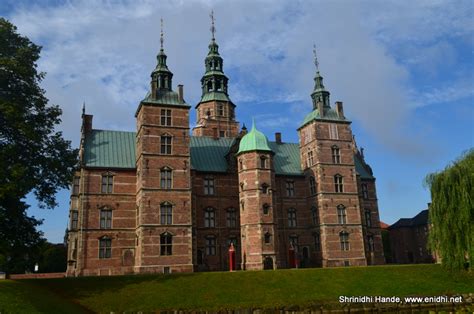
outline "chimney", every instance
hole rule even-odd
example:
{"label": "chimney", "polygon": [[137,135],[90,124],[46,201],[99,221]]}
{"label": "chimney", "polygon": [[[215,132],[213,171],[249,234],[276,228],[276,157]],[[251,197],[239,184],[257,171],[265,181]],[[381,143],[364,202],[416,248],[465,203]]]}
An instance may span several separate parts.
{"label": "chimney", "polygon": [[281,134],[280,132],[276,132],[275,135],[275,140],[277,144],[282,144]]}
{"label": "chimney", "polygon": [[179,103],[184,103],[183,94],[183,86],[184,85],[180,84],[178,86],[178,99]]}
{"label": "chimney", "polygon": [[344,118],[343,107],[343,103],[340,101],[336,101],[335,103],[336,107],[336,111],[339,118]]}
{"label": "chimney", "polygon": [[320,118],[323,118],[324,117],[324,113],[323,104],[322,102],[318,102],[317,105],[318,110],[319,112]]}
{"label": "chimney", "polygon": [[214,140],[218,140],[219,139],[218,134],[218,130],[217,128],[213,128],[213,138]]}
{"label": "chimney", "polygon": [[82,131],[84,134],[91,132],[92,128],[92,123],[93,115],[83,114],[83,118]]}

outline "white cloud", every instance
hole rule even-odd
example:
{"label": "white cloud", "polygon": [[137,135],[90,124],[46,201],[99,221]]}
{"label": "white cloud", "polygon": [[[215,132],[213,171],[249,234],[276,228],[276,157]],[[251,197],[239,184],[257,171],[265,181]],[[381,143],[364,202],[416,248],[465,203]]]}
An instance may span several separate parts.
{"label": "white cloud", "polygon": [[[203,63],[210,37],[208,15],[211,8],[215,10],[217,30],[216,35],[224,61],[225,70],[230,76],[230,95],[241,112],[262,114],[275,109],[265,104],[279,103],[288,105],[278,107],[285,123],[291,114],[292,126],[311,110],[310,94],[313,86],[312,44],[317,43],[322,74],[333,101],[343,100],[347,117],[358,122],[376,138],[395,150],[406,151],[405,146],[418,147],[422,142],[406,137],[400,130],[409,130],[411,103],[419,101],[406,91],[410,62],[431,68],[446,58],[447,42],[440,46],[433,42],[446,35],[466,36],[473,25],[466,13],[447,2],[422,2],[410,3],[386,2],[379,4],[372,2],[300,2],[296,5],[282,1],[206,1],[178,2],[126,1],[118,3],[87,1],[76,1],[53,7],[20,7],[9,16],[22,33],[44,46],[39,68],[48,73],[44,85],[51,102],[60,104],[64,111],[63,126],[66,136],[78,142],[80,108],[85,100],[88,112],[94,114],[94,127],[133,130],[135,126],[134,115],[137,104],[145,95],[149,85],[149,75],[155,65],[155,57],[159,44],[159,21],[162,16],[165,21],[165,49],[170,70],[174,73],[174,84],[183,83],[185,87],[185,99],[194,106],[200,98],[200,79],[204,69]],[[401,65],[387,47],[400,44],[406,52],[419,47],[419,42],[428,43],[425,48],[433,52],[426,58],[414,57]],[[426,93],[424,103],[437,102],[443,95]],[[291,127],[284,132],[296,132]]]}

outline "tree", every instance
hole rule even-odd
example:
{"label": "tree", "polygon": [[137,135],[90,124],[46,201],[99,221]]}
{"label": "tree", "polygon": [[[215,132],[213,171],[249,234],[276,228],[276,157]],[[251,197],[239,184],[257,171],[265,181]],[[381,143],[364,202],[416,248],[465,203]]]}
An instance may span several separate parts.
{"label": "tree", "polygon": [[452,270],[468,269],[472,269],[474,260],[474,148],[465,153],[455,162],[447,167],[444,171],[428,175],[425,180],[425,184],[430,187],[432,199],[431,205],[429,209],[429,216],[431,227],[429,236],[430,246],[440,257],[443,265]]}
{"label": "tree", "polygon": [[[39,203],[40,207],[53,209],[57,204],[55,198],[56,193],[59,189],[67,187],[71,180],[74,168],[77,163],[77,151],[72,149],[69,141],[64,140],[61,133],[54,129],[60,123],[61,109],[56,105],[48,106],[48,100],[44,95],[45,91],[39,86],[45,74],[37,71],[37,62],[42,48],[32,43],[29,39],[18,34],[16,27],[1,17],[0,19],[0,184],[0,270],[7,271],[13,270],[12,265],[24,265],[27,256],[42,242],[40,233],[35,228],[42,222],[26,216],[27,205],[23,200],[28,193],[33,192]],[[15,271],[20,271],[15,267]]]}

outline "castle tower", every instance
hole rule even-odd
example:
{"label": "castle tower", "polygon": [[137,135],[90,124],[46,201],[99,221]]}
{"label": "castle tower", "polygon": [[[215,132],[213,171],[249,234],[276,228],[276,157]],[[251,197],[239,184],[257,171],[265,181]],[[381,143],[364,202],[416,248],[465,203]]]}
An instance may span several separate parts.
{"label": "castle tower", "polygon": [[235,119],[235,106],[230,99],[228,93],[228,79],[223,71],[223,60],[218,51],[218,46],[215,39],[214,14],[211,13],[212,24],[211,28],[212,34],[212,39],[209,45],[209,51],[205,61],[205,73],[201,80],[202,90],[202,96],[200,102],[196,105],[197,119],[197,124],[193,129],[193,136],[199,136],[228,137],[236,137],[239,132],[239,124]]}
{"label": "castle tower", "polygon": [[242,256],[242,269],[252,270],[271,269],[278,268],[277,259],[278,238],[277,235],[276,213],[274,209],[275,195],[275,174],[273,160],[273,153],[269,146],[268,141],[265,135],[256,129],[255,124],[253,124],[251,131],[242,138],[239,147],[237,154],[238,164],[238,174],[240,189],[239,195],[240,205],[241,234]]}
{"label": "castle tower", "polygon": [[320,73],[315,51],[314,50],[316,70],[314,90],[311,95],[313,103],[313,111],[307,115],[298,130],[299,134],[301,167],[305,174],[309,189],[308,206],[317,210],[319,219],[319,231],[314,235],[321,244],[321,263],[323,267],[332,266],[366,265],[366,261],[358,191],[357,178],[354,161],[354,145],[350,122],[344,117],[342,102],[336,102],[335,109],[331,108],[329,104],[330,93],[326,91]]}
{"label": "castle tower", "polygon": [[139,273],[150,272],[168,272],[193,271],[192,258],[192,224],[191,201],[190,164],[189,107],[184,101],[182,85],[178,85],[178,94],[172,90],[172,73],[168,68],[166,62],[167,57],[163,49],[163,32],[161,38],[161,48],[157,57],[157,66],[151,74],[151,91],[140,103],[136,112],[137,125],[136,152],[137,184],[137,208],[136,249],[135,272]]}

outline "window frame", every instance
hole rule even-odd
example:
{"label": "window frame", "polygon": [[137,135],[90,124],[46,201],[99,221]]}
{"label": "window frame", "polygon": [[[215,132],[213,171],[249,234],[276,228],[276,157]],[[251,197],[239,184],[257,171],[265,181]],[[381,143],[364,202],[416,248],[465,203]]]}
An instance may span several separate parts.
{"label": "window frame", "polygon": [[99,226],[100,229],[112,229],[113,214],[112,209],[107,207],[104,207],[100,209],[99,216],[100,217]]}
{"label": "window frame", "polygon": [[167,167],[164,167],[160,169],[160,188],[168,190],[168,189],[172,189],[173,185],[173,171],[171,168]]}
{"label": "window frame", "polygon": [[318,207],[316,206],[312,206],[311,209],[311,214],[312,222],[314,226],[319,225],[319,220]]}
{"label": "window frame", "polygon": [[374,252],[375,250],[374,240],[374,236],[369,234],[367,237],[367,241],[368,249],[369,252]]}
{"label": "window frame", "polygon": [[173,137],[169,134],[164,134],[160,136],[160,154],[163,155],[172,155],[172,147]]}
{"label": "window frame", "polygon": [[337,210],[338,222],[339,224],[343,225],[347,224],[347,214],[346,207],[343,205],[341,204],[337,206]]}
{"label": "window frame", "polygon": [[365,222],[367,227],[370,228],[372,227],[372,220],[371,213],[370,209],[365,209],[364,212]]}
{"label": "window frame", "polygon": [[165,233],[160,234],[160,256],[169,256],[173,255],[173,236],[172,234],[168,232],[163,232]]}
{"label": "window frame", "polygon": [[77,230],[78,228],[79,213],[77,209],[73,209],[72,211],[71,209],[71,222],[70,229],[73,230]]}
{"label": "window frame", "polygon": [[217,244],[216,237],[212,235],[208,236],[206,236],[205,241],[205,252],[207,256],[215,256],[216,254],[217,248],[216,250]]}
{"label": "window frame", "polygon": [[310,194],[313,195],[317,194],[317,192],[316,181],[314,176],[310,176],[309,178]]}
{"label": "window frame", "polygon": [[315,250],[316,252],[320,252],[321,250],[321,242],[320,233],[314,233],[313,236]]}
{"label": "window frame", "polygon": [[204,227],[207,228],[215,228],[216,226],[216,211],[215,209],[211,207],[207,207],[204,211]]}
{"label": "window frame", "polygon": [[340,245],[341,251],[348,251],[350,250],[349,233],[345,231],[341,231],[339,234],[340,241]]}
{"label": "window frame", "polygon": [[226,210],[226,223],[227,227],[232,228],[238,227],[237,226],[237,213],[235,209],[231,207]]}
{"label": "window frame", "polygon": [[73,177],[72,190],[72,194],[74,195],[78,195],[80,191],[80,176],[75,176]]}
{"label": "window frame", "polygon": [[362,183],[361,186],[362,194],[362,198],[365,200],[369,199],[368,186],[366,183]]}
{"label": "window frame", "polygon": [[340,148],[336,145],[334,145],[331,147],[332,155],[332,160],[334,164],[341,164]]}
{"label": "window frame", "polygon": [[215,195],[215,181],[214,177],[205,177],[203,183],[204,195]]}
{"label": "window frame", "polygon": [[272,237],[271,233],[267,231],[264,235],[264,244],[271,244]]}
{"label": "window frame", "polygon": [[108,259],[112,257],[112,239],[109,237],[105,236],[99,239],[99,259]]}
{"label": "window frame", "polygon": [[334,181],[335,193],[344,193],[344,187],[343,176],[339,175],[341,174],[336,174],[334,177]]}
{"label": "window frame", "polygon": [[172,225],[173,223],[173,205],[169,202],[162,202],[160,205],[160,224],[163,225]]}
{"label": "window frame", "polygon": [[172,110],[170,109],[161,109],[160,114],[160,125],[163,126],[172,126]]}
{"label": "window frame", "polygon": [[288,227],[291,228],[296,228],[297,226],[297,216],[296,209],[294,208],[289,208],[287,211],[288,223]]}
{"label": "window frame", "polygon": [[294,197],[295,195],[295,186],[294,181],[290,180],[288,180],[285,182],[286,192],[286,196],[289,197]]}
{"label": "window frame", "polygon": [[108,172],[101,175],[101,193],[104,194],[111,194],[113,193],[114,181],[114,176],[113,174]]}

